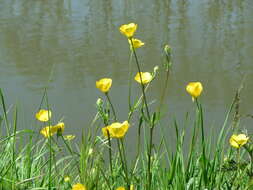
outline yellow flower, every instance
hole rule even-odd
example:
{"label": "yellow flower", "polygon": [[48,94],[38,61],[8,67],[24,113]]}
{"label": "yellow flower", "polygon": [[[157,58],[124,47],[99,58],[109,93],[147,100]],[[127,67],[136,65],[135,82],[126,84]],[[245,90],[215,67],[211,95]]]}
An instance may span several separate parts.
{"label": "yellow flower", "polygon": [[109,91],[111,87],[112,83],[112,79],[108,78],[104,78],[102,79],[98,80],[100,81],[96,81],[96,87],[101,91],[105,93]]}
{"label": "yellow flower", "polygon": [[134,34],[137,28],[137,24],[133,23],[128,23],[130,24],[125,24],[121,26],[120,27],[119,29],[122,34],[129,38],[133,37]]}
{"label": "yellow flower", "polygon": [[54,135],[54,134],[58,133],[62,133],[64,132],[64,128],[65,126],[63,122],[59,122],[57,125],[53,126],[47,126],[43,128],[40,132],[45,138],[47,138]]}
{"label": "yellow flower", "polygon": [[49,110],[50,111],[42,109],[40,111],[39,109],[39,113],[38,111],[35,116],[37,120],[44,122],[47,122],[51,117],[51,111]]}
{"label": "yellow flower", "polygon": [[64,182],[69,182],[70,181],[70,177],[69,176],[65,176],[64,178]]}
{"label": "yellow flower", "polygon": [[109,126],[105,126],[107,127],[103,127],[102,130],[103,135],[108,138],[108,132],[111,138],[111,135],[109,131]]}
{"label": "yellow flower", "polygon": [[239,148],[247,143],[249,139],[249,137],[248,137],[244,134],[241,134],[237,135],[232,135],[229,140],[231,146],[236,147],[234,148]]}
{"label": "yellow flower", "polygon": [[40,132],[45,138],[48,138],[56,133],[57,133],[57,128],[53,126],[47,126],[43,128]]}
{"label": "yellow flower", "polygon": [[125,190],[125,188],[121,186],[116,189],[117,190]]}
{"label": "yellow flower", "polygon": [[153,78],[151,74],[152,73],[146,72],[139,72],[141,73],[137,73],[135,77],[135,80],[139,83],[141,83],[141,79],[143,84],[146,84],[150,82]]}
{"label": "yellow flower", "polygon": [[65,124],[63,122],[59,122],[58,124],[54,126],[57,130],[57,132],[62,134],[64,132]]}
{"label": "yellow flower", "polygon": [[134,185],[130,185],[130,190],[134,190]]}
{"label": "yellow flower", "polygon": [[128,130],[129,126],[129,125],[128,121],[124,121],[123,123],[116,122],[106,127],[102,128],[103,135],[106,137],[108,137],[108,135],[107,131],[108,131],[111,138],[123,138]]}
{"label": "yellow flower", "polygon": [[75,135],[65,135],[64,138],[64,140],[69,140],[69,141],[74,139],[75,137]]}
{"label": "yellow flower", "polygon": [[202,84],[199,82],[190,82],[186,87],[186,91],[194,98],[196,98],[201,95],[201,93],[203,89]]}
{"label": "yellow flower", "polygon": [[86,190],[86,187],[83,185],[79,183],[76,184],[72,186],[72,190]]}
{"label": "yellow flower", "polygon": [[[138,39],[133,38],[130,40],[129,38],[128,41],[130,45],[130,49],[132,50],[132,44],[133,42],[133,47],[136,48],[134,49],[142,47],[145,43]],[[132,43],[131,41],[132,39]]]}

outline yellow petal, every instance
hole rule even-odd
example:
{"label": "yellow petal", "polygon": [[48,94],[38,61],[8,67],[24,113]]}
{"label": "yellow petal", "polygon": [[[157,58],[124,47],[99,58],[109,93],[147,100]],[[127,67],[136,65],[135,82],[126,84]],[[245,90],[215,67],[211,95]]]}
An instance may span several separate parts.
{"label": "yellow petal", "polygon": [[129,38],[131,38],[134,34],[137,29],[137,24],[133,23],[128,23],[130,24],[125,24],[121,26],[120,27],[119,29],[122,34]]}
{"label": "yellow petal", "polygon": [[232,135],[229,140],[230,145],[235,148],[239,148],[239,144],[235,141],[236,135]]}
{"label": "yellow petal", "polygon": [[56,128],[53,126],[47,126],[43,128],[40,132],[45,138],[47,138],[55,134],[56,132],[57,134],[57,128]]}
{"label": "yellow petal", "polygon": [[110,134],[112,134],[112,137],[117,138],[123,138],[128,130],[129,126],[129,123],[126,121],[122,123],[114,123],[111,125],[110,126]]}
{"label": "yellow petal", "polygon": [[[130,49],[132,50],[132,44],[133,42],[133,47],[136,48],[134,49],[142,47],[145,43],[138,39],[132,38],[132,39],[128,39],[128,41],[130,45]],[[130,41],[132,40],[132,42]]]}
{"label": "yellow petal", "polygon": [[186,87],[186,91],[194,98],[196,98],[201,95],[201,94],[203,90],[202,84],[199,82],[190,82]]}
{"label": "yellow petal", "polygon": [[152,75],[148,72],[139,72],[141,73],[137,73],[135,77],[135,80],[139,83],[141,83],[141,80],[143,84],[147,84],[148,83],[153,79]]}
{"label": "yellow petal", "polygon": [[98,80],[100,81],[96,81],[96,87],[101,91],[105,93],[109,91],[111,87],[112,83],[112,79],[108,78],[104,78],[102,79]]}
{"label": "yellow petal", "polygon": [[76,184],[72,186],[72,190],[86,190],[86,187],[83,185],[79,183]]}
{"label": "yellow petal", "polygon": [[134,190],[134,185],[130,185],[130,190]]}
{"label": "yellow petal", "polygon": [[121,186],[122,187],[119,187],[115,190],[125,190],[125,188]]}
{"label": "yellow petal", "polygon": [[121,124],[122,123],[113,123],[110,127],[110,131],[112,135],[112,137],[119,138],[120,138],[124,137],[125,133],[125,131]]}
{"label": "yellow petal", "polygon": [[231,136],[229,141],[231,145],[232,146],[236,148],[239,148],[247,143],[249,139],[249,137],[248,137],[244,134],[240,134],[238,135],[233,135]]}
{"label": "yellow petal", "polygon": [[111,138],[111,135],[109,131],[108,126],[103,128],[102,127],[102,132],[105,137],[108,138],[108,132]]}
{"label": "yellow petal", "polygon": [[128,121],[124,121],[123,123],[116,122],[111,124],[112,125],[102,128],[103,135],[106,137],[108,137],[108,133],[107,135],[108,131],[110,136],[112,138],[123,138],[128,130],[129,126],[129,125]]}
{"label": "yellow petal", "polygon": [[47,122],[51,117],[51,111],[49,110],[50,111],[42,109],[38,111],[35,116],[37,120],[44,122]]}
{"label": "yellow petal", "polygon": [[248,139],[249,141],[249,136],[248,138],[245,134],[241,134],[237,135],[236,139],[235,139],[240,146],[242,146],[247,143]]}

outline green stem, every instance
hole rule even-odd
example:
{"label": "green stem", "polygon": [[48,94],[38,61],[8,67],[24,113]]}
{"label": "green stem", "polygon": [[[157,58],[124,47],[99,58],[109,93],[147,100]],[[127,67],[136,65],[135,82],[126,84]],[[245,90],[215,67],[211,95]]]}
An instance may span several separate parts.
{"label": "green stem", "polygon": [[139,156],[140,152],[140,147],[141,143],[140,145],[141,135],[141,128],[143,120],[142,117],[139,119],[138,129],[137,142],[137,151],[136,156],[133,167],[131,173],[133,176],[135,166],[136,166]]}
{"label": "green stem", "polygon": [[126,176],[127,180],[128,178],[127,183],[127,189],[129,190],[130,188],[130,184],[128,174],[128,166],[126,158],[126,155],[124,143],[123,137],[122,139],[120,139],[122,149],[124,161],[125,162]]}
{"label": "green stem", "polygon": [[132,63],[131,65],[132,59],[132,54],[133,56],[132,50],[130,55],[129,62],[129,85],[128,98],[129,110],[132,110],[131,99],[131,94],[132,80]]}
{"label": "green stem", "polygon": [[160,99],[160,103],[158,108],[158,112],[159,114],[164,104],[164,100],[166,93],[168,85],[169,73],[169,69],[166,73],[165,85],[162,91],[162,94]]}
{"label": "green stem", "polygon": [[141,73],[141,71],[139,63],[135,49],[133,43],[132,38],[130,38],[132,49],[136,62],[137,67],[139,75],[140,75],[141,87],[143,95],[145,105],[148,118],[150,121],[150,115],[149,111],[146,97],[145,92],[145,85],[143,83],[142,77],[140,73]]}
{"label": "green stem", "polygon": [[100,167],[99,165],[98,168],[101,172],[102,174],[102,175],[104,178],[109,189],[112,190],[112,189],[110,185],[109,181],[106,177],[106,176],[104,172]]}
{"label": "green stem", "polygon": [[130,185],[129,181],[127,168],[125,164],[125,161],[123,157],[125,157],[121,154],[123,154],[122,151],[122,146],[120,145],[122,145],[119,139],[117,139],[117,143],[120,155],[120,158],[121,162],[125,175],[125,180],[127,184],[128,187],[130,187]]}
{"label": "green stem", "polygon": [[49,116],[49,111],[50,111],[49,107],[48,96],[46,91],[45,89],[45,94],[47,107],[48,111],[48,115],[49,121],[48,119],[49,133],[49,175],[48,173],[49,177],[48,182],[49,183],[48,188],[48,190],[51,190],[51,181],[52,165],[52,145],[51,138],[52,138],[50,134],[51,134],[51,127],[50,129],[51,124],[51,120]]}
{"label": "green stem", "polygon": [[[12,151],[12,157],[13,167],[12,172],[14,168],[15,172],[17,181],[18,179],[18,175],[16,167],[15,149],[16,147],[16,139],[17,123],[17,106],[15,106],[14,116],[14,120],[13,127],[14,125],[13,135],[13,142],[12,146],[13,144]],[[13,179],[12,189],[15,189],[15,179],[13,176],[14,181]]]}
{"label": "green stem", "polygon": [[108,92],[105,93],[105,94],[112,109],[112,110],[114,117],[114,121],[117,121],[116,113],[113,105],[110,99]]}
{"label": "green stem", "polygon": [[148,151],[148,189],[151,189],[152,176],[151,167],[151,158],[152,150],[153,140],[153,136],[154,124],[152,124],[152,126],[150,128],[150,139]]}
{"label": "green stem", "polygon": [[112,150],[111,141],[110,134],[108,130],[106,130],[107,132],[109,147],[108,154],[109,152],[109,160],[110,166],[111,176],[113,180],[113,174],[112,159]]}
{"label": "green stem", "polygon": [[194,100],[196,100],[196,104],[198,109],[198,111],[200,122],[201,128],[202,144],[202,148],[203,168],[204,180],[206,186],[207,183],[207,162],[206,157],[205,142],[204,126],[203,120],[203,116],[202,107],[200,103],[199,103],[197,98]]}
{"label": "green stem", "polygon": [[0,87],[0,94],[1,102],[3,109],[4,118],[6,125],[7,135],[10,136],[10,128],[8,119],[7,114],[7,110],[5,105],[4,96],[2,91]]}
{"label": "green stem", "polygon": [[147,102],[147,100],[145,92],[145,84],[144,86],[141,74],[141,71],[139,63],[135,49],[133,43],[132,38],[130,38],[130,39],[132,50],[133,51],[136,62],[137,67],[139,75],[140,75],[141,86],[143,97],[144,102],[146,109],[147,114],[150,126],[150,137],[149,141],[148,156],[148,179],[147,190],[150,190],[151,188],[152,177],[151,166],[151,155],[152,151],[153,137],[153,129],[154,125],[155,124],[151,123],[151,119]]}

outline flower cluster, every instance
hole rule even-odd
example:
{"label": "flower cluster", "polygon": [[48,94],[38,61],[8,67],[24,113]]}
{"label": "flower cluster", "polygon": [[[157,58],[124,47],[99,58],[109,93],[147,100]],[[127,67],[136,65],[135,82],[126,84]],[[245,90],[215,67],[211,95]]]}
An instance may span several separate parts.
{"label": "flower cluster", "polygon": [[[59,122],[55,125],[50,125],[46,126],[40,130],[40,134],[44,136],[46,138],[48,138],[54,135],[54,134],[61,135],[63,134],[65,127],[65,123],[63,122]],[[39,121],[44,122],[50,121],[50,120],[52,116],[52,112],[49,110],[41,109],[35,114],[35,118]],[[73,135],[66,135],[62,137],[66,140],[71,140],[75,138],[75,136]]]}
{"label": "flower cluster", "polygon": [[130,24],[125,24],[121,26],[120,27],[119,29],[121,33],[127,37],[128,39],[129,44],[130,46],[130,50],[134,51],[133,50],[133,48],[136,49],[141,47],[144,46],[145,43],[140,40],[136,38],[133,38],[134,35],[137,29],[137,24],[133,23],[128,23]]}

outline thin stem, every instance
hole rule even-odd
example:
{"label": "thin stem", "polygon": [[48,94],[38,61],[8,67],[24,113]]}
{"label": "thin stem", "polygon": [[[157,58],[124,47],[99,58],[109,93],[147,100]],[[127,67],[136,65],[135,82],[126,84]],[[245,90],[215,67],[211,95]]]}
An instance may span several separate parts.
{"label": "thin stem", "polygon": [[127,164],[126,155],[124,144],[124,143],[123,139],[120,139],[121,146],[122,148],[123,156],[125,164],[126,175],[127,181],[127,189],[129,190],[130,186],[128,174],[128,168]]}
{"label": "thin stem", "polygon": [[166,73],[165,85],[162,91],[162,94],[160,99],[160,103],[158,108],[158,112],[159,114],[164,104],[164,100],[166,93],[168,85],[169,73],[169,69]]}
{"label": "thin stem", "polygon": [[52,165],[52,145],[51,138],[52,138],[50,134],[51,134],[51,120],[49,116],[49,109],[50,111],[49,107],[48,96],[46,91],[45,89],[45,94],[46,102],[48,111],[48,115],[49,121],[48,119],[49,133],[49,177],[48,181],[49,179],[48,184],[49,182],[48,190],[51,190],[51,181]]}
{"label": "thin stem", "polygon": [[117,121],[116,113],[113,105],[111,101],[108,93],[105,93],[105,94],[112,109],[113,114],[114,116],[114,120]]}
{"label": "thin stem", "polygon": [[132,56],[133,54],[132,50],[130,55],[129,62],[129,85],[128,98],[129,110],[133,109],[132,108],[131,103],[131,94],[132,80],[132,62],[131,64],[132,60]]}
{"label": "thin stem", "polygon": [[141,83],[141,87],[143,96],[144,103],[145,105],[148,118],[150,126],[150,137],[149,141],[148,156],[148,179],[147,190],[150,190],[151,186],[152,179],[151,166],[151,156],[152,152],[153,136],[153,129],[154,125],[153,121],[151,124],[151,119],[147,102],[147,100],[145,92],[145,84],[144,86],[141,74],[141,71],[137,56],[133,43],[132,38],[130,38],[130,39],[132,50],[133,51],[136,62],[137,67],[140,78]]}
{"label": "thin stem", "polygon": [[207,164],[206,161],[206,157],[205,142],[204,126],[203,119],[203,114],[201,104],[199,103],[197,97],[196,99],[196,103],[198,110],[199,117],[200,121],[201,128],[202,144],[202,150],[203,162],[204,176],[204,180],[206,186],[207,183],[208,178],[207,180],[206,165]]}
{"label": "thin stem", "polygon": [[[15,164],[16,160],[15,155],[16,139],[17,125],[17,106],[15,106],[14,115],[14,120],[13,127],[14,125],[13,136],[13,142],[12,146],[13,144],[12,151],[12,157],[13,167],[12,172],[14,168],[15,172],[17,181],[18,179],[18,175],[16,167],[16,162]],[[12,187],[14,190],[15,186],[15,178],[13,177],[14,180],[13,181]]]}
{"label": "thin stem", "polygon": [[101,171],[102,175],[104,178],[109,189],[112,190],[111,186],[110,185],[109,180],[107,179],[105,174],[103,170],[98,166],[98,169]]}
{"label": "thin stem", "polygon": [[109,147],[109,151],[108,149],[109,156],[109,160],[110,166],[111,176],[113,180],[113,175],[112,160],[112,150],[111,141],[110,134],[108,130],[106,130],[107,132]]}
{"label": "thin stem", "polygon": [[133,43],[132,38],[130,38],[132,49],[136,62],[137,67],[139,75],[140,75],[141,87],[143,95],[145,105],[148,118],[150,121],[150,115],[149,111],[146,97],[145,92],[145,84],[144,86],[142,78],[141,74],[141,71],[139,63],[135,49]]}
{"label": "thin stem", "polygon": [[148,153],[148,189],[151,189],[152,176],[151,167],[151,158],[152,150],[153,140],[153,136],[154,124],[152,124],[152,126],[150,128],[150,139]]}
{"label": "thin stem", "polygon": [[131,174],[132,173],[133,176],[135,166],[136,166],[139,156],[140,152],[140,147],[141,133],[141,128],[143,120],[142,117],[139,119],[138,129],[137,142],[137,151],[136,156],[132,170]]}
{"label": "thin stem", "polygon": [[3,109],[4,119],[6,124],[7,134],[9,137],[10,135],[10,128],[8,119],[7,114],[7,110],[5,105],[4,96],[2,91],[0,87],[0,94],[1,102]]}
{"label": "thin stem", "polygon": [[117,143],[120,155],[120,158],[121,162],[125,175],[125,180],[127,184],[128,187],[130,184],[129,182],[127,168],[125,166],[124,159],[122,153],[122,151],[120,141],[121,140],[117,139]]}

